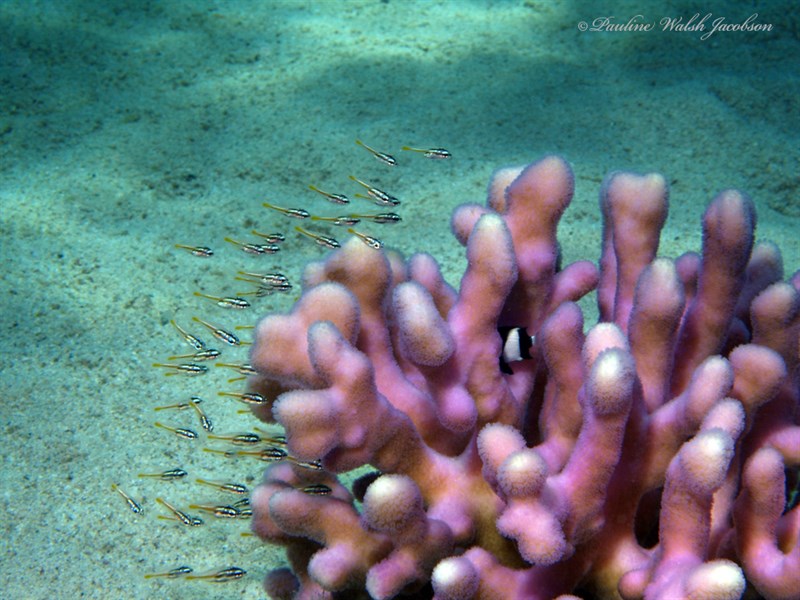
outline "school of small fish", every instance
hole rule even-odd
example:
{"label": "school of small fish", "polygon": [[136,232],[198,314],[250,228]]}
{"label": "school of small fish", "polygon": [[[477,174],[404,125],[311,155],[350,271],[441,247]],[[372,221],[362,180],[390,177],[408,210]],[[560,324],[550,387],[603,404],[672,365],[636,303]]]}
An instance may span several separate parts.
{"label": "school of small fish", "polygon": [[[173,522],[178,526],[195,527],[206,525],[203,517],[224,520],[241,520],[251,518],[247,485],[234,481],[213,481],[199,477],[190,477],[188,468],[171,465],[163,471],[139,473],[137,477],[151,482],[150,490],[155,506],[144,508],[145,503],[128,493],[134,482],[111,483],[110,490],[123,501],[134,514],[140,516],[152,510],[158,519]],[[221,460],[242,458],[268,462],[289,461],[299,467],[321,473],[316,482],[302,487],[302,491],[311,495],[329,495],[333,490],[325,483],[324,470],[319,461],[301,461],[288,452],[282,431],[268,431],[255,427],[249,432],[218,433],[207,411],[210,403],[198,394],[186,398],[153,407],[153,411],[164,415],[162,419],[153,421],[154,435],[167,435],[194,443],[208,443],[198,447],[201,451],[219,456]],[[166,376],[201,377],[209,372],[209,365],[228,369],[235,374],[228,382],[242,382],[255,371],[247,363],[218,361],[224,351],[210,346],[206,340],[209,333],[220,344],[220,348],[246,346],[250,343],[212,319],[193,316],[190,324],[170,320],[166,334],[172,348],[177,338],[190,348],[186,352],[169,355],[164,361],[151,363]],[[344,211],[340,216],[320,216],[300,207],[284,207],[264,200],[263,205],[277,216],[276,229],[282,228],[327,250],[339,249],[340,243],[328,233],[288,223],[290,219],[307,220],[319,226],[342,228],[376,250],[383,248],[383,242],[369,232],[354,229],[362,224],[387,225],[402,222],[400,215],[395,212]],[[197,290],[193,295],[222,309],[237,311],[251,309],[253,300],[294,290],[289,276],[275,271],[237,270],[233,279],[249,285],[250,289],[229,295],[216,295]],[[143,574],[145,579],[165,580],[180,579],[219,583],[242,580],[248,572],[239,566],[219,566],[197,575],[191,566],[153,565],[154,571]],[[286,233],[249,231],[257,240],[236,239],[226,236],[222,240],[250,256],[270,256],[280,252],[282,243],[286,241]],[[179,506],[167,499],[169,482],[193,479],[199,497],[213,490],[218,499]],[[369,182],[350,175],[349,179],[367,193],[355,193],[354,197],[367,200],[384,210],[397,208],[401,203],[398,198]],[[217,396],[246,405],[239,413],[250,413],[249,407],[266,404],[268,400],[258,393],[245,391],[215,390]],[[175,243],[174,247],[189,256],[212,260],[217,254],[211,247],[200,244]],[[349,205],[351,200],[343,193],[326,191],[312,184],[307,187],[332,204],[341,207]],[[405,146],[401,149],[434,160],[450,159],[452,154],[443,148],[426,149]],[[356,139],[356,144],[383,164],[393,167],[398,165],[397,159]],[[185,426],[186,418],[179,424],[176,417],[186,411],[198,426]],[[237,326],[234,331],[248,331],[253,326]]]}

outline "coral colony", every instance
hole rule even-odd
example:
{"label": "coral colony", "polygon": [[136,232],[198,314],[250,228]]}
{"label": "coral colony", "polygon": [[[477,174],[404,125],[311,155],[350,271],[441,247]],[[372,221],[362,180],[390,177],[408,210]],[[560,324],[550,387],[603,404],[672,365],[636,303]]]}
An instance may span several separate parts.
{"label": "coral colony", "polygon": [[[273,598],[390,598],[405,594],[442,600],[588,598],[800,598],[800,509],[795,501],[800,452],[798,365],[800,318],[800,273],[785,281],[779,249],[771,243],[754,244],[755,216],[752,201],[736,190],[721,191],[704,213],[702,251],[673,259],[657,258],[659,235],[667,214],[667,186],[661,175],[610,174],[602,187],[603,240],[599,268],[587,261],[561,265],[556,227],[573,194],[573,174],[562,158],[547,157],[523,169],[501,169],[491,179],[487,206],[463,205],[454,212],[451,229],[467,251],[468,265],[457,291],[446,284],[433,257],[420,253],[407,258],[355,237],[305,269],[302,294],[289,314],[270,314],[258,322],[251,351],[250,391],[270,399],[251,408],[258,418],[285,427],[285,444],[271,447],[274,461],[251,496],[253,531],[264,540],[285,546],[291,567],[268,573],[264,587]],[[597,289],[599,323],[586,325],[576,300]],[[336,476],[366,465],[373,469],[347,489]]]}

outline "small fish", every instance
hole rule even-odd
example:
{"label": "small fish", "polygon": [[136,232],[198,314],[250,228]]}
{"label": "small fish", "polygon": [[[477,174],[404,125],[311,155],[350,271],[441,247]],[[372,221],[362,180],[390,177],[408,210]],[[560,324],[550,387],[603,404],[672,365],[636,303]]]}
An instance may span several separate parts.
{"label": "small fish", "polygon": [[530,351],[535,341],[535,337],[528,334],[526,328],[522,327],[499,327],[498,332],[500,335],[503,346],[502,352],[499,358],[499,365],[501,373],[510,374],[514,374],[509,363],[533,358]]}
{"label": "small fish", "polygon": [[220,297],[208,295],[195,290],[194,295],[198,297],[201,297],[215,301],[217,305],[223,308],[243,309],[250,308],[251,305],[243,298],[235,297]]}
{"label": "small fish", "polygon": [[179,510],[158,496],[155,501],[166,507],[174,516],[178,520],[185,525],[190,526],[198,526],[203,524],[203,520],[198,517],[191,516],[184,512]]}
{"label": "small fish", "polygon": [[207,347],[204,342],[195,336],[189,333],[179,326],[174,320],[170,320],[170,322],[184,339],[184,341],[198,351],[203,350]]}
{"label": "small fish", "polygon": [[234,451],[237,456],[248,456],[253,457],[265,462],[276,462],[287,459],[289,455],[287,451],[281,448],[271,446],[260,450],[245,451],[245,450]]}
{"label": "small fish", "polygon": [[396,166],[397,162],[395,158],[388,154],[381,152],[377,151],[365,144],[360,140],[356,139],[356,144],[364,148],[370,152],[375,158],[381,162],[390,166]]}
{"label": "small fish", "polygon": [[156,578],[164,578],[173,579],[181,577],[189,574],[193,572],[192,568],[188,566],[180,566],[167,572],[161,573],[157,573],[145,574],[144,577],[145,579]]}
{"label": "small fish", "polygon": [[[190,402],[183,402],[174,404],[156,407],[153,409],[156,411],[171,409],[184,410],[192,407],[191,406]],[[203,399],[197,396],[193,396],[189,399],[197,404],[202,403]]]}
{"label": "small fish", "polygon": [[165,376],[171,376],[180,374],[188,376],[195,376],[204,375],[209,370],[206,366],[193,363],[170,364],[158,363],[153,363],[152,366],[156,367],[174,369],[174,372],[165,373]]}
{"label": "small fish", "polygon": [[187,575],[185,579],[192,579],[203,580],[215,583],[221,583],[241,579],[247,572],[243,569],[233,566],[211,573],[203,575]]}
{"label": "small fish", "polygon": [[215,366],[218,367],[229,368],[234,370],[241,374],[246,376],[258,374],[250,364],[240,363],[242,364],[226,363],[216,363]]}
{"label": "small fish", "polygon": [[[354,177],[350,174],[349,178],[363,186],[367,190],[367,194],[372,198],[366,198],[379,205],[396,206],[401,202],[395,197]],[[358,197],[363,197],[365,196],[355,195]]]}
{"label": "small fish", "polygon": [[327,485],[317,483],[319,484],[311,484],[301,488],[300,487],[301,491],[309,495],[322,496],[329,495],[332,493],[332,489]]}
{"label": "small fish", "polygon": [[236,458],[237,452],[233,450],[222,450],[204,447],[202,451],[210,453],[218,454],[223,456],[226,458]]}
{"label": "small fish", "polygon": [[200,436],[194,431],[189,429],[181,428],[175,428],[168,426],[164,425],[159,422],[155,422],[154,425],[159,428],[169,431],[176,435],[185,439],[196,439]]}
{"label": "small fish", "polygon": [[221,354],[219,350],[210,348],[195,352],[195,353],[183,355],[175,355],[168,357],[168,360],[188,359],[194,361],[205,361],[217,359]]}
{"label": "small fish", "polygon": [[224,435],[209,435],[208,438],[218,440],[227,441],[235,445],[255,445],[260,443],[264,440],[256,433],[246,432],[248,433]]}
{"label": "small fish", "polygon": [[194,410],[198,416],[199,420],[203,429],[209,432],[213,432],[213,425],[211,421],[194,400],[190,400],[189,404]]}
{"label": "small fish", "polygon": [[255,235],[263,238],[270,244],[278,244],[284,242],[286,238],[282,233],[263,233],[256,230],[252,230],[251,233]]}
{"label": "small fish", "polygon": [[320,460],[307,461],[303,461],[298,459],[294,457],[288,456],[287,459],[288,460],[297,466],[308,469],[319,471],[324,469]]}
{"label": "small fish", "polygon": [[276,435],[266,431],[258,427],[254,427],[255,430],[264,436],[263,442],[276,446],[286,446],[286,439],[284,435]]}
{"label": "small fish", "polygon": [[324,247],[331,249],[335,249],[340,247],[339,242],[333,238],[321,235],[316,234],[312,232],[306,230],[296,225],[295,230],[304,235],[314,240],[318,244]]}
{"label": "small fish", "polygon": [[123,491],[117,484],[113,483],[111,485],[111,490],[115,491],[121,495],[125,500],[132,512],[136,514],[141,514],[143,510],[140,504]]}
{"label": "small fish", "polygon": [[202,505],[192,504],[188,507],[193,510],[199,510],[211,514],[216,517],[221,518],[237,518],[240,514],[238,509],[228,505]]}
{"label": "small fish", "polygon": [[345,195],[336,193],[332,193],[326,192],[318,188],[313,185],[309,185],[310,189],[322,195],[327,198],[331,202],[338,204],[347,204],[351,201]]}
{"label": "small fish", "polygon": [[[208,486],[213,487],[221,491],[242,495],[247,494],[248,490],[246,486],[241,484],[228,482],[224,483],[217,483],[198,478],[195,482]],[[233,505],[235,508],[239,508],[238,502]]]}
{"label": "small fish", "polygon": [[356,214],[350,216],[359,219],[368,220],[372,222],[381,224],[392,223],[396,223],[402,220],[399,214],[388,212],[390,213],[367,214]]}
{"label": "small fish", "polygon": [[239,247],[243,252],[254,255],[259,255],[274,254],[280,250],[279,246],[272,244],[256,244],[238,241],[226,236],[223,240]]}
{"label": "small fish", "polygon": [[263,202],[262,206],[275,210],[293,218],[304,219],[309,218],[310,214],[306,210],[298,208],[286,208],[274,205],[267,202]]}
{"label": "small fish", "polygon": [[239,295],[255,295],[259,297],[268,296],[274,293],[285,293],[291,291],[292,285],[288,280],[282,281],[275,279],[270,279],[269,275],[282,275],[280,274],[267,274],[263,275],[257,274],[251,274],[244,272],[239,272],[258,277],[255,279],[251,279],[247,277],[235,276],[236,281],[242,281],[259,286],[256,291],[244,292],[239,293]]}
{"label": "small fish", "polygon": [[351,228],[350,227],[347,231],[352,234],[357,236],[368,246],[374,249],[379,250],[383,247],[383,243],[378,239],[368,235],[359,232]]}
{"label": "small fish", "polygon": [[385,193],[385,196],[380,198],[371,194],[367,195],[357,193],[353,195],[358,198],[367,200],[380,207],[395,207],[400,205],[400,201],[395,197]]}
{"label": "small fish", "polygon": [[217,395],[237,398],[242,403],[254,405],[264,405],[267,403],[267,399],[261,394],[254,392],[235,393],[231,392],[219,391]]}
{"label": "small fish", "polygon": [[230,345],[235,346],[242,344],[237,336],[222,329],[212,325],[195,316],[191,319],[196,322],[200,323],[210,330],[213,335],[218,339]]}
{"label": "small fish", "polygon": [[415,148],[407,146],[403,146],[401,150],[422,153],[425,158],[434,159],[449,159],[452,157],[451,153],[447,150],[443,148],[439,148],[425,149]]}
{"label": "small fish", "polygon": [[328,222],[336,226],[350,226],[358,224],[360,222],[359,218],[352,216],[324,217],[322,216],[312,216],[311,219],[315,221],[321,221]]}
{"label": "small fish", "polygon": [[170,481],[180,479],[189,475],[186,471],[180,468],[176,468],[158,473],[139,473],[136,477],[143,478],[154,478],[166,481]]}
{"label": "small fish", "polygon": [[238,509],[241,510],[246,507],[250,507],[250,501],[249,497],[245,497],[233,503],[232,506],[233,506]]}
{"label": "small fish", "polygon": [[[283,292],[287,292],[291,290],[291,284],[288,288],[280,288],[273,286],[259,285],[255,291],[245,292],[241,292],[240,295],[254,295],[259,298],[266,297],[270,296],[276,293]],[[250,283],[256,283],[251,281]]]}
{"label": "small fish", "polygon": [[238,274],[254,278],[265,284],[278,286],[288,284],[290,283],[288,278],[284,274],[275,272],[271,273],[257,273],[242,271],[238,271]]}
{"label": "small fish", "polygon": [[211,248],[204,246],[191,246],[180,244],[175,244],[175,248],[185,249],[195,256],[207,258],[212,256],[215,254]]}

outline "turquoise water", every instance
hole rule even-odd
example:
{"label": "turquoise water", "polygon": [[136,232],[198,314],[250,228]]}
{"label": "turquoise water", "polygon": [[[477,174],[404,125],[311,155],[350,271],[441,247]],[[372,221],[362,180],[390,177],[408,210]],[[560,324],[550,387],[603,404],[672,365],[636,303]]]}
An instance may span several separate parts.
{"label": "turquoise water", "polygon": [[[489,176],[497,166],[526,163],[553,152],[566,156],[576,172],[576,198],[562,221],[561,240],[566,261],[600,256],[597,193],[602,177],[612,169],[664,172],[671,184],[671,210],[660,252],[669,257],[700,246],[699,218],[707,201],[722,187],[739,187],[753,196],[759,215],[758,237],[781,245],[788,274],[800,267],[798,172],[800,161],[800,18],[792,3],[713,3],[701,10],[738,24],[753,14],[772,31],[662,31],[661,18],[692,18],[694,3],[615,2],[613,9],[583,8],[580,2],[508,1],[388,2],[35,2],[0,2],[0,257],[3,263],[0,308],[3,457],[0,586],[2,598],[264,598],[260,582],[268,568],[283,564],[282,551],[241,536],[248,523],[207,518],[204,527],[189,528],[156,517],[165,513],[156,496],[181,506],[220,500],[220,494],[194,483],[195,478],[255,484],[263,465],[246,457],[232,460],[200,450],[221,444],[181,439],[152,425],[156,421],[199,430],[196,414],[152,409],[200,395],[218,433],[247,431],[255,424],[236,401],[215,392],[242,388],[227,369],[213,369],[202,378],[166,377],[151,364],[190,351],[168,323],[172,319],[199,334],[193,315],[228,329],[253,323],[259,313],[287,309],[297,293],[254,299],[252,310],[231,313],[192,292],[226,295],[248,289],[233,278],[238,269],[284,271],[298,288],[301,266],[326,251],[292,231],[295,222],[260,206],[264,200],[329,216],[342,212],[308,189],[308,184],[353,195],[352,174],[400,196],[403,223],[362,228],[405,253],[426,250],[438,258],[450,283],[456,284],[463,268],[462,250],[449,232],[449,213],[459,202],[482,201]],[[184,564],[202,573],[234,564],[249,571],[245,579],[217,586],[197,581],[145,580],[143,576]],[[252,258],[222,240],[226,236],[251,242],[253,229],[284,232],[288,239],[275,256]],[[611,16],[620,24],[637,15],[657,25],[650,31],[581,31],[578,23]],[[433,161],[399,150],[402,145],[448,148],[451,161]],[[190,472],[183,481],[163,482],[136,476],[179,466]],[[380,163],[353,142],[357,138],[399,158],[395,168]],[[174,248],[175,243],[211,246],[217,254],[206,260]],[[137,516],[110,487],[115,482],[144,506]],[[226,362],[246,361],[246,348],[223,349]],[[346,237],[333,226],[313,225],[315,232]]]}

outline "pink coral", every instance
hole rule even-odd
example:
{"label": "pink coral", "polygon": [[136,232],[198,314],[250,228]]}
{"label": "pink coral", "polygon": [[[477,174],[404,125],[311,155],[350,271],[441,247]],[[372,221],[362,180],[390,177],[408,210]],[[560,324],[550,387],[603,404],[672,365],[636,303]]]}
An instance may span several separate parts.
{"label": "pink coral", "polygon": [[[341,590],[362,590],[378,600],[415,592],[443,600],[576,598],[571,593],[594,598],[740,598],[749,586],[766,599],[800,598],[800,507],[786,507],[785,472],[800,467],[798,361],[800,322],[800,275],[784,284],[779,250],[772,244],[754,244],[755,214],[751,201],[739,191],[722,191],[704,213],[702,253],[657,259],[659,236],[667,214],[667,186],[661,175],[610,174],[602,187],[603,239],[599,270],[588,261],[561,266],[556,227],[573,194],[573,175],[563,159],[547,157],[525,168],[499,170],[490,182],[488,206],[461,205],[452,217],[454,234],[467,248],[468,266],[457,292],[445,283],[432,256],[375,251],[354,238],[324,261],[306,267],[303,294],[289,315],[269,315],[259,322],[250,361],[259,374],[250,385],[279,394],[273,405],[256,412],[283,425],[293,462],[272,465],[253,497],[253,530],[265,540],[285,545],[295,575],[283,569],[267,576],[266,589],[275,598],[331,598]],[[534,338],[531,360],[511,363],[511,375],[500,370],[502,343],[498,327],[524,327]],[[584,318],[575,301],[597,288],[600,322],[584,332]],[[367,465],[378,471],[357,481],[352,494],[334,475]],[[330,495],[308,495],[296,488],[321,481],[332,488]],[[325,470],[306,469],[297,462],[319,460]]]}

